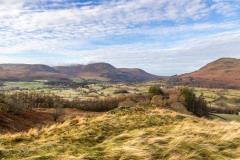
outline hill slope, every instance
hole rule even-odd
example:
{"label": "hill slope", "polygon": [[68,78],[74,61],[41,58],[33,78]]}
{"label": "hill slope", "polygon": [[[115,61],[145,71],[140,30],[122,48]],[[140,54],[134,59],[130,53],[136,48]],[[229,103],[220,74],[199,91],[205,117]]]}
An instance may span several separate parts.
{"label": "hill slope", "polygon": [[22,72],[30,72],[28,73],[35,72],[49,72],[58,73],[58,71],[57,71],[53,68],[46,65],[40,64],[0,64],[0,67],[5,69],[6,70],[13,70],[17,72],[17,71]]}
{"label": "hill slope", "polygon": [[0,70],[0,80],[24,80],[43,79],[48,79],[63,78],[68,76],[62,74],[53,68],[46,65],[38,64],[0,64],[1,69]]}
{"label": "hill slope", "polygon": [[[110,64],[106,63],[96,63],[94,64],[83,65],[65,66],[51,67],[46,65],[40,64],[0,64],[0,81],[7,81],[28,80],[47,79],[70,78],[96,78],[113,81],[133,82],[153,80],[161,78],[161,77],[150,74],[142,70],[138,69],[125,69],[121,70],[116,68]],[[132,72],[132,70],[136,70],[138,72]]]}
{"label": "hill slope", "polygon": [[39,130],[33,129],[26,133],[0,135],[0,157],[4,159],[64,159],[91,159],[95,160],[106,159],[110,160],[121,159],[147,160],[158,159],[211,159],[215,160],[224,159],[240,159],[240,124],[235,122],[230,123],[217,121],[211,121],[204,119],[180,114],[166,109],[142,108],[136,108],[129,110],[116,110],[111,113],[102,116],[94,117],[77,118],[69,120],[63,123],[43,128]]}
{"label": "hill slope", "polygon": [[29,129],[34,127],[43,125],[48,123],[48,121],[52,121],[52,118],[50,114],[49,113],[41,112],[37,112],[33,110],[29,109],[30,110],[24,110],[22,111],[16,115],[14,115],[14,114],[1,111],[0,112],[0,135],[1,133],[12,132],[17,132],[29,130]]}
{"label": "hill slope", "polygon": [[160,79],[162,78],[159,76],[153,75],[146,72],[140,69],[130,69],[132,68],[119,69],[107,63],[95,63],[93,64],[84,65],[66,66],[59,66],[55,67],[59,72],[70,75],[74,77],[84,78],[85,77],[91,77],[95,78],[98,77],[107,79],[111,81],[118,81],[133,82],[144,81]]}
{"label": "hill slope", "polygon": [[226,84],[240,86],[240,59],[230,58],[222,58],[210,63],[198,70],[194,72],[182,75],[181,78],[185,79],[189,77],[196,78],[204,80],[211,82],[215,82],[224,83]]}
{"label": "hill slope", "polygon": [[138,81],[155,80],[158,79],[163,79],[164,77],[157,76],[152,74],[150,74],[141,69],[135,68],[119,68],[120,71],[130,79],[134,79],[132,80],[136,79]]}
{"label": "hill slope", "polygon": [[59,72],[70,75],[74,76],[74,77],[95,76],[97,77],[102,75],[105,74],[109,74],[113,73],[117,74],[119,71],[113,66],[107,63],[93,63],[95,64],[82,65],[64,66],[59,66],[55,67]]}

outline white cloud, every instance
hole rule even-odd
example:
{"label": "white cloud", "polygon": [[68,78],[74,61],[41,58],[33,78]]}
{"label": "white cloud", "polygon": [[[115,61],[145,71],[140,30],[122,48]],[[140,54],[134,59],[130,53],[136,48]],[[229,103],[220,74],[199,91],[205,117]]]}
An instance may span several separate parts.
{"label": "white cloud", "polygon": [[[10,0],[2,4],[3,11],[0,10],[0,19],[2,26],[8,29],[12,29],[21,33],[27,34],[31,32],[39,31],[46,32],[50,30],[54,31],[58,34],[64,34],[66,32],[73,33],[70,31],[76,31],[76,35],[80,36],[95,37],[95,35],[102,36],[114,34],[120,30],[130,28],[134,29],[135,25],[158,21],[182,21],[187,19],[191,19],[193,20],[208,16],[211,7],[206,4],[204,0],[197,0],[193,1],[189,0],[163,0],[159,1],[151,0],[125,1],[126,0],[117,1],[113,1],[110,3],[106,3],[99,5],[91,6],[85,6],[78,8],[74,7],[75,3],[66,4],[58,9],[46,9],[54,6],[52,5],[64,5],[60,3],[53,4],[43,3],[45,1],[36,0],[32,1],[22,1]],[[218,3],[213,8],[217,10],[221,10],[223,1]],[[63,0],[61,1],[54,1],[57,2],[64,2]],[[223,5],[226,7],[229,5]],[[89,33],[85,33],[86,30]]]}
{"label": "white cloud", "polygon": [[[195,61],[194,56],[205,61],[205,58],[201,58],[201,54],[208,54],[212,55],[211,60],[217,57],[224,56],[226,52],[232,52],[228,55],[237,56],[238,45],[234,46],[239,39],[240,22],[236,17],[240,8],[240,0],[234,0],[151,0],[119,0],[105,1],[98,3],[91,1],[83,3],[63,0],[0,0],[0,55],[5,56],[12,54],[23,54],[27,52],[34,52],[56,55],[66,56],[66,60],[72,61],[74,63],[84,63],[92,61],[101,61],[105,60],[122,67],[127,66],[133,67],[138,66],[145,68],[149,71],[156,67],[155,73],[161,74],[161,70],[165,74],[181,73],[184,69],[189,71],[203,64]],[[112,42],[110,37],[120,37],[124,35],[129,37],[142,35],[148,38],[141,40],[136,40],[130,44],[121,45],[116,42]],[[207,21],[215,14],[221,17],[227,16],[221,21]],[[101,46],[93,44],[92,41],[111,43],[111,46]],[[181,68],[178,61],[180,58],[184,64],[194,65],[193,66]],[[166,70],[170,66],[175,66],[177,70]],[[170,42],[166,45],[166,41]],[[77,59],[74,57],[82,57]]]}
{"label": "white cloud", "polygon": [[240,44],[240,31],[235,32],[230,32],[220,33],[213,35],[198,37],[187,40],[181,41],[173,47],[167,49],[162,46],[158,44],[143,44],[141,43],[132,45],[128,45],[104,47],[98,48],[94,50],[87,50],[83,51],[71,52],[71,56],[78,57],[78,55],[82,55],[82,57],[72,62],[77,63],[83,63],[87,62],[96,61],[94,62],[105,60],[103,61],[108,62],[114,64],[118,67],[134,67],[138,66],[150,72],[155,73],[161,75],[171,75],[194,71],[207,63],[222,57],[233,57],[240,58],[240,46],[237,44]]}

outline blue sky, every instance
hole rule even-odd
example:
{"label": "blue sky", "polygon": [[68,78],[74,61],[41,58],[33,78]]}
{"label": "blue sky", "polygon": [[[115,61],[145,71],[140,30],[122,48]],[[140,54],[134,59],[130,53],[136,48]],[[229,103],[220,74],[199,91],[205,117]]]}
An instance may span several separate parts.
{"label": "blue sky", "polygon": [[162,75],[169,75],[180,74],[193,71],[200,68],[207,63],[222,57],[227,57],[240,58],[240,0],[94,0],[0,0],[0,63],[42,63],[52,65],[86,64],[96,62],[106,62],[118,67],[126,67],[141,68],[151,73]]}

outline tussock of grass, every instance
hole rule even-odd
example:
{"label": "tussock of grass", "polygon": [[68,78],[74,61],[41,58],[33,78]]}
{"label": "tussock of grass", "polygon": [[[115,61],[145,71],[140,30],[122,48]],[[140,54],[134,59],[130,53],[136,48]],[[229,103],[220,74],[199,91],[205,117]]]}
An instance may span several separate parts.
{"label": "tussock of grass", "polygon": [[138,160],[145,159],[149,160],[156,159],[217,159],[236,159],[240,158],[240,124],[236,122],[232,122],[210,121],[202,118],[198,118],[164,109],[143,108],[121,108],[104,115],[96,117],[83,117],[72,119],[60,124],[57,124],[39,129],[32,129],[25,133],[0,135],[0,158],[13,160],[16,159],[95,159],[121,160],[128,159]]}

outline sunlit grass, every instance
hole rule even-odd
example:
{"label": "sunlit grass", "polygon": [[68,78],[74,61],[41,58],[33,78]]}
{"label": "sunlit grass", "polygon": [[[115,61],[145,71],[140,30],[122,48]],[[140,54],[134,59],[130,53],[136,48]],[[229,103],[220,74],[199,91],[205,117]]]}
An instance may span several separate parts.
{"label": "sunlit grass", "polygon": [[14,88],[25,89],[32,89],[43,88],[48,87],[46,84],[45,86],[43,82],[5,82],[4,85],[3,89],[7,90],[10,89]]}
{"label": "sunlit grass", "polygon": [[145,159],[149,160],[156,159],[214,159],[240,159],[240,123],[232,122],[213,121],[181,114],[165,109],[141,107],[142,108],[130,108],[126,110],[117,109],[117,110],[105,115],[94,117],[81,117],[68,120],[64,123],[47,126],[41,129],[32,129],[25,133],[0,135],[0,156],[6,159],[98,159],[105,159],[109,160],[122,159]]}

